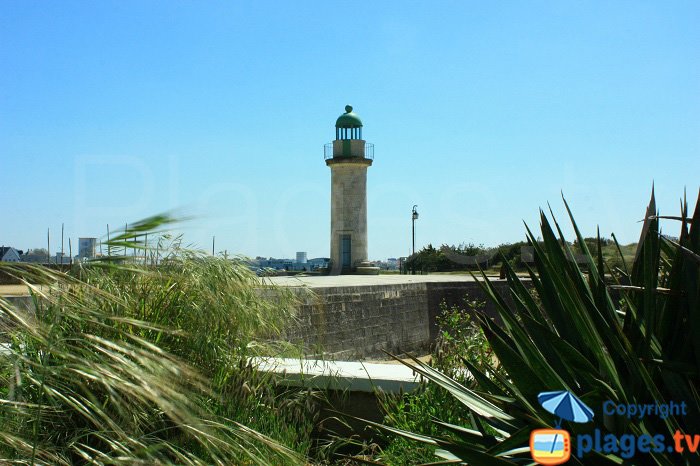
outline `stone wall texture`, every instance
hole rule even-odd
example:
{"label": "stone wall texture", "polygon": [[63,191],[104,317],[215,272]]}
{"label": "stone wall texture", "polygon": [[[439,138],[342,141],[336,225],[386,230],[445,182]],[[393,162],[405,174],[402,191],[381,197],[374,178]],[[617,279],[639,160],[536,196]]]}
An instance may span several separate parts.
{"label": "stone wall texture", "polygon": [[[464,299],[485,301],[485,296],[478,283],[470,281],[466,282],[439,282],[307,288],[288,288],[297,296],[299,303],[296,323],[286,330],[285,338],[290,342],[303,344],[307,354],[332,356],[336,359],[377,358],[386,358],[385,350],[395,354],[427,351],[438,335],[436,320],[443,302],[448,306],[464,304]],[[33,309],[32,297],[24,296],[4,298],[20,309]],[[501,296],[512,303],[505,280],[490,280]],[[261,295],[274,300],[278,291],[268,288],[261,291]],[[493,317],[497,316],[494,306],[487,301],[484,310]],[[522,280],[528,286],[528,281]]]}
{"label": "stone wall texture", "polygon": [[[464,298],[486,300],[477,282],[446,283],[417,283],[386,285],[332,287],[294,290],[300,301],[298,312],[298,322],[286,332],[286,339],[295,343],[302,343],[310,355],[323,353],[337,358],[362,358],[385,357],[384,351],[395,353],[427,351],[437,336],[438,331],[435,321],[440,312],[440,303],[445,302],[448,306],[464,304]],[[510,301],[505,280],[492,280],[501,295]],[[489,314],[495,317],[495,309],[488,302],[484,309]]]}
{"label": "stone wall texture", "polygon": [[366,192],[367,164],[362,160],[357,163],[348,162],[331,165],[332,174],[331,179],[331,246],[330,255],[333,265],[337,268],[341,263],[341,257],[340,236],[344,234],[351,235],[351,266],[355,266],[359,261],[367,260],[367,205]]}

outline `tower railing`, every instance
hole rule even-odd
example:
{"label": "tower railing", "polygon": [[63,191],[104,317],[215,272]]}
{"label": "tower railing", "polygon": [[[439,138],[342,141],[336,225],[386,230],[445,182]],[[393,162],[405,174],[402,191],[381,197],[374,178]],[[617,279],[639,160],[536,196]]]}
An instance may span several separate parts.
{"label": "tower railing", "polygon": [[[365,154],[363,158],[371,160],[374,160],[374,144],[370,143],[365,143]],[[324,144],[324,160],[328,160],[333,158],[333,143]]]}

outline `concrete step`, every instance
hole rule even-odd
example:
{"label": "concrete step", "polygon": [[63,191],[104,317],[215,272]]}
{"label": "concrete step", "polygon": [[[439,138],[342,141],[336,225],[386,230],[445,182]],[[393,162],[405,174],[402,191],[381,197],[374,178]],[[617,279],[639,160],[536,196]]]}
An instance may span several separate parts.
{"label": "concrete step", "polygon": [[262,371],[267,371],[285,375],[285,380],[288,385],[328,390],[345,390],[353,392],[372,392],[378,388],[387,393],[407,392],[416,388],[420,381],[420,376],[416,374],[408,367],[402,364],[376,363],[357,361],[330,361],[313,359],[269,358],[256,357],[251,359],[252,365]]}

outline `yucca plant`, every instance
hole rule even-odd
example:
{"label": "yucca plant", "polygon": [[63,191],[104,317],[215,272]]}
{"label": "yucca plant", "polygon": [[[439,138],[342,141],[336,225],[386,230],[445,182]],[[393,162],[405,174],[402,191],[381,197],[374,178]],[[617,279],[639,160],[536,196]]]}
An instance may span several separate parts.
{"label": "yucca plant", "polygon": [[[505,264],[511,300],[502,298],[484,273],[480,278],[481,286],[498,311],[499,323],[478,312],[477,316],[495,357],[478,367],[463,358],[462,363],[469,372],[467,384],[459,383],[417,359],[405,364],[454,395],[463,405],[469,425],[453,425],[434,419],[444,434],[430,437],[375,424],[383,430],[436,446],[436,454],[450,463],[464,463],[476,466],[535,464],[529,454],[529,436],[534,429],[556,427],[558,419],[540,407],[537,396],[542,391],[567,390],[581,399],[596,412],[592,422],[581,424],[564,422],[563,427],[571,433],[573,452],[569,464],[700,465],[700,449],[690,452],[700,432],[700,232],[700,195],[691,218],[684,200],[679,217],[659,217],[652,190],[634,263],[616,270],[606,270],[600,240],[596,252],[589,249],[564,201],[586,263],[583,268],[571,259],[574,255],[553,215],[552,222],[541,211],[541,241],[527,228],[528,243],[534,248],[535,264],[529,271],[529,284],[521,279]],[[600,410],[606,401],[609,406],[684,403],[686,412],[630,418]],[[603,453],[592,447],[578,457],[576,439],[594,438],[597,432],[608,446]],[[659,218],[668,218],[681,224],[677,241],[660,234]],[[663,452],[657,436],[643,453],[630,443],[641,435],[664,436]],[[668,451],[677,433],[690,434],[682,454]]]}
{"label": "yucca plant", "polygon": [[[32,265],[2,265],[4,270],[21,280],[32,290],[33,311],[22,310],[0,297],[0,336],[3,344],[0,353],[0,462],[23,464],[264,464],[303,464],[310,428],[295,411],[278,406],[271,381],[253,371],[245,361],[252,343],[275,334],[291,315],[288,303],[265,301],[257,290],[260,281],[240,263],[175,249],[162,251],[159,267],[144,267],[123,256],[89,264],[71,275]],[[113,240],[111,247],[145,248],[135,237],[169,222],[165,216],[141,222]]]}

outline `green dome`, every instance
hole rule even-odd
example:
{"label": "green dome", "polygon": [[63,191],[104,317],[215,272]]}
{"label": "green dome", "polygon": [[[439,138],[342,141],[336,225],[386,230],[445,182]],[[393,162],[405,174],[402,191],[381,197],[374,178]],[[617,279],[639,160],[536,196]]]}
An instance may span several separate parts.
{"label": "green dome", "polygon": [[337,119],[336,124],[336,128],[357,128],[363,126],[362,122],[358,115],[353,112],[352,106],[348,105],[345,108],[346,112]]}

